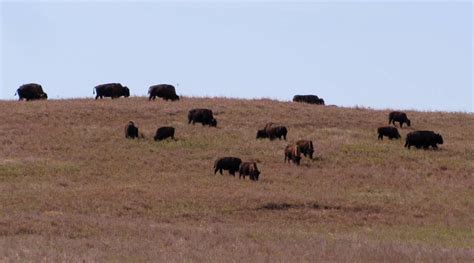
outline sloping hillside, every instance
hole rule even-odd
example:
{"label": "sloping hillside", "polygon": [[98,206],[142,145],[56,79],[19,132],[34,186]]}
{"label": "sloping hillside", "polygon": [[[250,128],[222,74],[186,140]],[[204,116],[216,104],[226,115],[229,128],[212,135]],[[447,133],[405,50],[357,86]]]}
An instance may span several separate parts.
{"label": "sloping hillside", "polygon": [[[411,127],[401,129],[402,141],[377,140],[376,127],[387,125],[388,112],[367,109],[328,107],[267,100],[240,100],[216,98],[185,98],[178,102],[148,101],[145,97],[112,100],[73,100],[18,102],[0,102],[0,260],[113,260],[220,261],[234,259],[238,261],[259,261],[277,259],[282,261],[351,260],[379,260],[406,261],[410,259],[425,260],[474,260],[474,226],[474,118],[472,114],[406,111],[413,123]],[[213,174],[212,165],[218,156],[234,156],[257,161],[262,173],[258,182]],[[415,129],[429,129],[443,134],[444,142],[439,151],[409,150],[403,147],[405,135]],[[311,160],[304,158],[300,167],[284,163],[283,147],[299,139],[312,139],[316,149],[316,158]],[[289,127],[288,141],[255,140],[256,131],[270,121],[281,123]],[[198,107],[213,109],[219,128],[187,124],[187,110]],[[154,142],[151,138],[157,127],[166,125],[175,126],[177,141]],[[124,140],[123,129],[128,120],[133,120],[148,138],[144,140]]]}

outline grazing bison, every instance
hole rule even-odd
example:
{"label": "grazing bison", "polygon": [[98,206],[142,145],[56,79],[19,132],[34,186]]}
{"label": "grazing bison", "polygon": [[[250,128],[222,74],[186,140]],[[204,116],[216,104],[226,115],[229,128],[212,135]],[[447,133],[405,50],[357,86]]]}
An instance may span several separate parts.
{"label": "grazing bison", "polygon": [[400,139],[401,137],[399,133],[397,128],[390,126],[386,126],[388,127],[379,127],[377,131],[378,131],[378,138],[379,140],[383,140],[383,136],[387,136],[390,140],[395,139]]}
{"label": "grazing bison", "polygon": [[217,125],[217,120],[213,117],[213,113],[212,110],[206,109],[193,109],[189,111],[188,116],[188,123],[189,125],[192,121],[193,126],[196,122],[202,123],[203,127],[204,125],[208,125],[214,127],[218,126]]}
{"label": "grazing bison", "polygon": [[290,163],[290,159],[294,164],[298,165],[300,164],[301,156],[301,151],[299,146],[295,144],[296,145],[290,145],[286,146],[284,151],[285,157],[285,163],[287,160],[289,164]]}
{"label": "grazing bison", "polygon": [[155,141],[159,141],[164,140],[168,138],[172,138],[174,140],[176,139],[174,138],[175,128],[174,127],[166,126],[164,127],[162,127],[158,128],[155,134],[154,139]]}
{"label": "grazing bison", "polygon": [[271,140],[275,140],[273,139],[278,138],[281,140],[282,136],[285,141],[288,132],[286,127],[284,126],[277,125],[271,122],[270,122],[266,124],[264,129],[267,134],[267,137]]}
{"label": "grazing bison", "polygon": [[228,170],[231,175],[235,176],[235,172],[238,171],[242,162],[243,161],[239,158],[235,157],[224,157],[216,160],[214,164],[214,170],[215,168],[214,174],[216,174],[218,170],[222,176],[222,171],[224,170]]}
{"label": "grazing bison", "polygon": [[268,138],[267,132],[264,130],[258,130],[257,132],[256,139]]}
{"label": "grazing bison", "polygon": [[27,101],[32,100],[47,99],[48,97],[46,93],[43,90],[41,85],[34,83],[28,83],[30,84],[25,84],[20,86],[17,90],[15,94],[16,96],[18,93],[19,99],[19,100],[26,99]]}
{"label": "grazing bison", "polygon": [[311,140],[300,140],[296,142],[296,144],[300,149],[300,151],[305,157],[309,156],[311,160],[312,159],[313,159],[314,148]]}
{"label": "grazing bison", "polygon": [[325,105],[325,103],[323,99],[315,95],[295,95],[293,98],[293,102],[302,102],[311,104],[324,105]]}
{"label": "grazing bison", "polygon": [[176,93],[175,88],[173,85],[165,84],[160,84],[158,85],[150,86],[148,92],[149,96],[149,100],[155,100],[156,97],[162,98],[165,100],[169,100],[174,101],[179,100],[179,96]]}
{"label": "grazing bison", "polygon": [[406,141],[405,145],[409,150],[411,146],[415,146],[418,149],[422,147],[427,150],[430,146],[434,149],[438,149],[437,144],[442,144],[444,143],[443,139],[441,135],[433,132],[434,131],[429,131],[424,130],[420,131],[416,131],[408,133],[406,137]]}
{"label": "grazing bison", "polygon": [[249,176],[251,180],[256,181],[258,181],[259,176],[260,172],[257,167],[257,164],[254,162],[245,162],[241,164],[239,170],[239,180],[242,176],[245,180],[245,176]]}
{"label": "grazing bison", "polygon": [[133,121],[129,121],[125,127],[125,138],[133,139],[138,138],[139,138],[139,132],[138,127],[136,127]]}
{"label": "grazing bison", "polygon": [[393,123],[394,126],[395,124],[395,122],[399,122],[401,129],[404,123],[406,123],[409,128],[411,126],[411,122],[407,117],[406,113],[397,111],[392,111],[394,112],[390,112],[389,117],[389,124]]}
{"label": "grazing bison", "polygon": [[96,95],[95,99],[97,100],[97,98],[110,97],[113,99],[121,97],[121,96],[128,97],[130,96],[130,92],[128,88],[129,87],[123,86],[119,83],[108,83],[106,84],[102,84],[95,87],[94,86],[93,93],[96,94]]}

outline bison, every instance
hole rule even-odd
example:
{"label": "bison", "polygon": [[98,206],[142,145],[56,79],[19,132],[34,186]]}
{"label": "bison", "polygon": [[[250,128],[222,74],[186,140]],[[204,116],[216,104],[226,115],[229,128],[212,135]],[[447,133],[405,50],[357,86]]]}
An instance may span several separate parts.
{"label": "bison", "polygon": [[313,155],[314,151],[313,142],[310,140],[300,140],[296,142],[296,144],[300,149],[300,151],[305,157],[309,156],[310,159],[313,159]]}
{"label": "bison", "polygon": [[155,100],[156,97],[162,98],[165,100],[169,100],[174,101],[179,100],[179,96],[176,93],[175,88],[173,85],[165,84],[160,84],[158,85],[150,86],[148,92],[149,96],[149,100]]}
{"label": "bison", "polygon": [[442,144],[444,143],[443,139],[441,135],[433,132],[434,131],[421,130],[423,131],[416,131],[408,133],[406,137],[406,141],[405,145],[409,150],[411,146],[415,146],[418,149],[422,147],[426,150],[427,149],[431,146],[434,149],[438,149],[437,143],[438,144]]}
{"label": "bison", "polygon": [[301,156],[301,151],[299,146],[295,144],[293,145],[288,145],[286,146],[284,151],[285,157],[285,163],[287,160],[289,164],[292,160],[294,164],[298,165],[300,164]]}
{"label": "bison", "polygon": [[125,138],[133,139],[138,138],[139,138],[139,132],[138,127],[136,127],[133,121],[129,121],[125,127]]}
{"label": "bison", "polygon": [[28,101],[31,100],[47,99],[48,97],[46,93],[43,90],[41,85],[34,83],[28,83],[30,84],[25,84],[20,86],[17,90],[15,94],[16,95],[18,94],[20,100],[24,99]]}
{"label": "bison", "polygon": [[389,113],[389,124],[393,123],[394,126],[395,124],[395,122],[399,122],[401,129],[403,125],[405,122],[409,128],[411,126],[411,122],[407,117],[406,113],[397,111],[394,111]]}
{"label": "bison", "polygon": [[390,140],[395,139],[400,139],[401,137],[399,133],[397,128],[389,126],[385,127],[379,127],[377,131],[378,131],[378,138],[379,140],[383,140],[383,136],[385,136],[389,138]]}
{"label": "bison", "polygon": [[259,169],[258,171],[257,165],[255,162],[244,162],[240,165],[239,172],[239,180],[242,176],[245,180],[245,176],[249,176],[251,180],[255,181],[259,181],[258,180],[260,173]]}
{"label": "bison", "polygon": [[273,139],[278,138],[281,140],[282,136],[285,141],[288,132],[286,127],[285,126],[277,125],[271,122],[270,122],[265,125],[264,129],[267,134],[267,137],[271,140],[275,140]]}
{"label": "bison", "polygon": [[315,95],[295,95],[293,98],[293,102],[300,102],[312,104],[321,105],[325,105],[325,103],[323,99]]}
{"label": "bison", "polygon": [[192,123],[193,125],[197,122],[202,124],[204,127],[204,125],[208,125],[214,127],[218,126],[217,125],[217,120],[213,117],[213,113],[212,110],[208,109],[193,109],[189,111],[188,116],[188,124]]}
{"label": "bison", "polygon": [[222,176],[222,171],[224,170],[228,170],[231,175],[235,176],[235,171],[239,171],[242,161],[240,158],[234,157],[224,157],[216,160],[214,164],[214,174],[216,174],[218,170]]}
{"label": "bison", "polygon": [[121,96],[128,97],[130,96],[130,92],[128,88],[129,87],[123,86],[119,83],[108,83],[106,84],[102,84],[95,87],[94,86],[93,93],[96,94],[96,98],[95,96],[96,101],[100,96],[101,100],[104,97],[110,97],[113,99],[121,97]]}
{"label": "bison", "polygon": [[173,138],[171,139],[175,140],[174,136],[175,132],[175,128],[174,127],[166,126],[164,127],[162,127],[158,128],[155,134],[154,139],[155,141],[159,141],[164,140],[168,138]]}

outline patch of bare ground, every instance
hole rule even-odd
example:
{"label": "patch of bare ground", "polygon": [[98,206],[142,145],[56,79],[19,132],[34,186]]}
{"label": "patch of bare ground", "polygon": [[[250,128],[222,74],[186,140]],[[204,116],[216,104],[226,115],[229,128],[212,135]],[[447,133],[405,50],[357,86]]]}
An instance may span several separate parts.
{"label": "patch of bare ground", "polygon": [[[404,141],[377,140],[376,127],[387,125],[389,111],[358,108],[327,107],[268,100],[240,100],[220,98],[184,98],[178,102],[153,101],[138,97],[126,99],[96,101],[88,99],[0,103],[0,261],[174,261],[360,261],[474,261],[474,255],[474,188],[474,118],[473,114],[407,111],[413,127],[400,129],[403,139],[411,130],[430,129],[442,134],[445,142],[438,151],[408,150],[403,147]],[[215,159],[222,156],[237,156],[243,159],[257,161],[261,173],[259,181],[241,180],[226,173],[214,175],[212,168]],[[313,160],[304,158],[300,167],[284,163],[283,147],[300,139],[312,139],[317,151]],[[219,127],[213,128],[187,124],[187,110],[200,107],[213,109]],[[256,131],[270,121],[288,126],[288,141],[255,140]],[[154,142],[151,138],[159,126],[175,126],[177,141]],[[146,140],[125,140],[122,127],[132,119],[145,135]]]}

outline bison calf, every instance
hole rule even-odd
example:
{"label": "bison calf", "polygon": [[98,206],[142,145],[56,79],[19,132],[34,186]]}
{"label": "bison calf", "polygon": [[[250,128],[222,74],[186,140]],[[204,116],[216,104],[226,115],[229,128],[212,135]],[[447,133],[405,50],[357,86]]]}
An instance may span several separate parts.
{"label": "bison calf", "polygon": [[256,181],[258,181],[259,176],[260,172],[257,167],[257,164],[254,162],[245,162],[241,164],[239,170],[239,180],[242,176],[245,180],[245,176],[249,176],[251,180]]}
{"label": "bison calf", "polygon": [[415,131],[407,134],[406,139],[405,148],[406,146],[409,150],[411,146],[415,146],[418,149],[422,147],[427,150],[430,146],[434,149],[438,149],[437,144],[442,144],[444,143],[443,139],[441,135],[433,132],[434,131]]}
{"label": "bison calf", "polygon": [[394,111],[389,113],[389,124],[393,123],[394,126],[395,124],[395,122],[399,122],[401,129],[403,125],[405,122],[409,128],[411,126],[411,122],[407,117],[406,113],[397,111]]}
{"label": "bison calf", "polygon": [[155,134],[154,139],[155,141],[159,141],[164,140],[168,138],[173,138],[171,139],[175,140],[174,136],[175,132],[175,128],[173,127],[165,126],[167,127],[162,127],[158,128]]}
{"label": "bison calf", "polygon": [[136,127],[133,121],[129,121],[125,127],[125,138],[133,139],[138,138],[139,138],[139,132],[138,127]]}
{"label": "bison calf", "polygon": [[223,172],[223,170],[228,170],[231,175],[235,176],[235,171],[239,171],[242,161],[240,158],[234,157],[224,157],[216,160],[214,164],[214,174],[216,174],[218,170],[222,176]]}
{"label": "bison calf", "polygon": [[399,133],[397,128],[389,126],[385,127],[379,127],[377,131],[378,131],[378,138],[379,140],[383,140],[383,136],[385,136],[389,138],[390,140],[395,139],[400,139],[401,137]]}
{"label": "bison calf", "polygon": [[301,153],[306,157],[309,156],[311,160],[312,159],[313,159],[314,148],[311,140],[300,140],[296,142],[296,144],[300,149]]}
{"label": "bison calf", "polygon": [[300,148],[298,145],[287,145],[284,151],[285,157],[285,163],[287,160],[289,164],[290,163],[290,159],[294,164],[299,165],[300,163],[301,157],[301,153]]}

